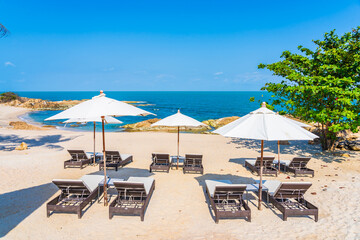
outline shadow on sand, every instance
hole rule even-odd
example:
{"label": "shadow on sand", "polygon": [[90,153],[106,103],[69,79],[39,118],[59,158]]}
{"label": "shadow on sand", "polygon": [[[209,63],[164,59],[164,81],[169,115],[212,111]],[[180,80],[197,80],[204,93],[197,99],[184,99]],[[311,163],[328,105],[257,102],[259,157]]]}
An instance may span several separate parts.
{"label": "shadow on sand", "polygon": [[[4,237],[8,233],[27,217],[31,214],[43,204],[51,197],[55,194],[58,190],[54,184],[50,183],[46,183],[38,186],[22,189],[16,191],[5,193],[0,195],[0,238]],[[45,211],[44,216],[45,218]]]}
{"label": "shadow on sand", "polygon": [[[301,157],[309,156],[327,163],[331,163],[332,161],[341,162],[345,160],[345,158],[339,157],[334,157],[334,155],[329,152],[323,152],[320,145],[311,145],[306,142],[308,141],[289,141],[290,145],[280,145],[280,159],[282,154],[289,154]],[[234,138],[228,142],[238,145],[236,148],[245,148],[254,150],[259,152],[260,157],[261,145],[261,141],[257,140],[240,139]],[[264,155],[266,156],[270,155],[277,156],[278,152],[278,148],[277,141],[264,141]],[[245,158],[247,156],[240,156]]]}
{"label": "shadow on sand", "polygon": [[16,146],[20,145],[20,143],[25,142],[30,148],[33,147],[43,146],[48,148],[51,149],[63,150],[63,146],[62,148],[58,143],[72,140],[78,137],[78,136],[64,138],[63,135],[50,135],[40,136],[33,138],[26,138],[20,137],[17,135],[13,134],[11,135],[0,135],[0,141],[2,145],[0,145],[0,150],[9,151],[10,151],[14,150]]}

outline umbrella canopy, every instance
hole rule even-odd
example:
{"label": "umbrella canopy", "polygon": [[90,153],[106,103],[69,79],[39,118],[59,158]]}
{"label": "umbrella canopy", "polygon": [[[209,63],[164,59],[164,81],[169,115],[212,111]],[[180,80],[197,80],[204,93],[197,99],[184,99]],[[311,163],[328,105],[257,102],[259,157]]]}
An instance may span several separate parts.
{"label": "umbrella canopy", "polygon": [[298,125],[298,126],[306,128],[304,127],[312,127],[310,125],[303,123],[299,121],[298,121],[285,117],[285,119],[293,123],[294,124]]}
{"label": "umbrella canopy", "polygon": [[198,121],[197,120],[183,114],[182,114],[179,109],[177,113],[167,117],[151,125],[152,126],[159,126],[178,127],[192,127],[205,126],[207,125],[203,123]]}
{"label": "umbrella canopy", "polygon": [[197,120],[183,114],[182,114],[179,109],[177,113],[167,117],[151,125],[152,126],[163,126],[174,127],[178,127],[177,149],[177,168],[178,170],[179,158],[179,141],[180,131],[180,127],[192,127],[205,126],[207,125],[203,123],[198,121]]}
{"label": "umbrella canopy", "polygon": [[294,123],[288,119],[266,108],[266,103],[262,103],[262,107],[248,114],[243,117],[224,126],[214,131],[214,133],[217,133],[226,137],[242,138],[249,139],[261,140],[261,155],[260,172],[259,195],[259,199],[258,197],[259,204],[258,208],[261,209],[262,189],[263,155],[263,148],[264,140],[270,141],[281,140],[312,140],[318,136],[304,129],[297,124]]}
{"label": "umbrella canopy", "polygon": [[44,120],[46,121],[49,120],[66,119],[83,119],[96,118],[104,116],[145,116],[153,113],[149,112],[141,109],[126,103],[113,99],[106,97],[104,93],[101,91],[100,95],[96,96],[89,100],[83,102]]}
{"label": "umbrella canopy", "polygon": [[[88,119],[82,118],[80,119],[72,118],[68,120],[64,121],[64,123],[72,123],[74,122],[79,123],[96,122],[102,122],[102,121],[101,117],[93,117],[89,118],[86,118]],[[105,116],[105,123],[112,124],[119,124],[123,123],[123,122],[113,117],[109,116]]]}
{"label": "umbrella canopy", "polygon": [[277,114],[269,109],[263,103],[262,107],[214,131],[214,133],[217,133],[226,137],[230,137],[250,139],[261,140],[273,141],[282,140],[312,140],[318,136],[302,128],[298,124],[294,124],[294,121]]}
{"label": "umbrella canopy", "polygon": [[[104,182],[107,182],[106,171],[105,139],[105,134],[104,125],[106,116],[145,116],[153,113],[149,112],[141,109],[126,103],[113,99],[106,97],[102,90],[100,91],[100,95],[96,96],[89,100],[83,102],[44,120],[46,121],[49,120],[66,119],[90,119],[94,118],[96,119],[101,118],[102,124],[103,146],[104,168]],[[107,189],[106,184],[104,184],[104,204],[106,207],[108,202]]]}

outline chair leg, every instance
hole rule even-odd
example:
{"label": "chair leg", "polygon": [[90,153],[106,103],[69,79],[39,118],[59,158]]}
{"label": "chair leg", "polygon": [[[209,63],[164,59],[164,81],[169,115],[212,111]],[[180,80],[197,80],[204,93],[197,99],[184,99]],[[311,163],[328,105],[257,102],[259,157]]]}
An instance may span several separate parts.
{"label": "chair leg", "polygon": [[77,215],[78,213],[78,219],[80,219],[82,215],[82,211],[80,210],[79,209]]}

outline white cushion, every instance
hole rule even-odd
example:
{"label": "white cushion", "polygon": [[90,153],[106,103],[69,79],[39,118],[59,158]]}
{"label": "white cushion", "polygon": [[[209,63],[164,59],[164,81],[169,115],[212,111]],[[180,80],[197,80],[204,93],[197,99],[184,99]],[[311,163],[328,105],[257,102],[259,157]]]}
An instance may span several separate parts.
{"label": "white cushion", "polygon": [[[263,182],[263,186],[267,188],[268,190],[269,195],[273,196],[277,191],[280,187],[281,185],[281,181],[275,180],[264,180]],[[260,181],[258,180],[256,180],[256,182],[258,185]]]}
{"label": "white cushion", "polygon": [[249,165],[255,166],[256,160],[247,159],[247,160],[244,161],[248,163],[251,164]]}
{"label": "white cushion", "polygon": [[133,155],[130,154],[120,154],[122,160],[125,160]]}
{"label": "white cushion", "polygon": [[86,185],[90,192],[94,191],[99,185],[100,182],[104,180],[104,176],[100,175],[84,175],[84,176],[80,178],[84,183]]}
{"label": "white cushion", "polygon": [[154,181],[154,178],[148,177],[130,177],[127,181],[127,182],[138,183],[143,183],[145,188],[146,194],[149,194],[151,187]]}
{"label": "white cushion", "polygon": [[219,186],[225,186],[230,185],[233,183],[229,180],[205,180],[205,183],[209,192],[211,197],[213,197],[215,190],[216,187]]}

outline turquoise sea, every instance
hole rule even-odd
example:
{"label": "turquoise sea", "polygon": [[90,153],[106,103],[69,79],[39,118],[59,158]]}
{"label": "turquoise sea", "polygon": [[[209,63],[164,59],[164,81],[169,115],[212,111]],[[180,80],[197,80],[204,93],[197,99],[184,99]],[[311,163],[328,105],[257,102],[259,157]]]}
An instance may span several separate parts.
{"label": "turquoise sea", "polygon": [[[158,116],[134,117],[123,117],[117,118],[126,124],[133,123],[152,118],[163,118],[175,113],[180,109],[182,113],[192,117],[200,121],[232,116],[243,116],[261,106],[258,101],[249,102],[250,97],[254,97],[258,100],[264,101],[268,101],[271,95],[267,92],[259,91],[216,92],[194,91],[169,92],[163,91],[159,92],[149,91],[144,92],[128,91],[109,91],[105,93],[108,97],[123,101],[140,101],[139,107],[156,114]],[[90,99],[92,97],[99,94],[99,92],[81,91],[77,92],[73,91],[65,92],[15,92],[21,96],[54,101]],[[65,125],[60,121],[43,121],[48,117],[54,115],[60,111],[36,111],[23,116],[22,119],[26,121],[48,125],[54,125],[60,128],[64,128],[74,130],[83,130],[90,131],[94,128],[92,123],[77,126],[76,128],[70,124]],[[107,131],[122,131],[121,125],[111,124],[106,126]]]}

